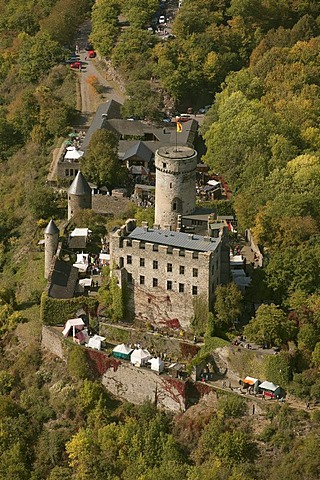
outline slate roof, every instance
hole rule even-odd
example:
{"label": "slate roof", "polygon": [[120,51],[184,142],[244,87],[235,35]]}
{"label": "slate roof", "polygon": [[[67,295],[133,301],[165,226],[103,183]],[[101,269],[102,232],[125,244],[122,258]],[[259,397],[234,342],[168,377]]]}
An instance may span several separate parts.
{"label": "slate roof", "polygon": [[128,236],[128,238],[153,243],[160,245],[171,246],[174,248],[180,248],[191,251],[206,252],[215,251],[220,242],[220,239],[209,237],[205,237],[198,235],[171,231],[140,227],[136,227]]}
{"label": "slate roof", "polygon": [[114,100],[110,100],[104,103],[99,106],[91,124],[87,132],[84,140],[81,147],[84,151],[88,146],[90,141],[93,133],[100,129],[105,128],[105,125],[108,119],[113,118],[121,118],[120,110],[121,104]]}
{"label": "slate roof", "polygon": [[68,247],[71,249],[82,249],[86,248],[88,240],[88,237],[86,236],[77,236],[73,237],[70,237],[68,244]]}
{"label": "slate roof", "polygon": [[47,234],[51,235],[55,235],[55,234],[59,233],[59,230],[56,225],[54,221],[51,219],[46,228],[44,233]]}
{"label": "slate roof", "polygon": [[71,185],[68,191],[68,194],[79,195],[83,195],[91,193],[91,189],[88,183],[81,172],[82,171],[79,171],[76,176]]}
{"label": "slate roof", "polygon": [[54,266],[49,279],[47,288],[49,297],[61,299],[66,298],[72,298],[74,295],[78,278],[78,269],[67,263],[60,260],[56,259],[54,263]]}
{"label": "slate roof", "polygon": [[153,155],[153,153],[143,142],[139,141],[134,145],[130,148],[127,151],[123,157],[123,161],[129,159],[134,156],[138,156],[141,160],[146,161],[150,161]]}

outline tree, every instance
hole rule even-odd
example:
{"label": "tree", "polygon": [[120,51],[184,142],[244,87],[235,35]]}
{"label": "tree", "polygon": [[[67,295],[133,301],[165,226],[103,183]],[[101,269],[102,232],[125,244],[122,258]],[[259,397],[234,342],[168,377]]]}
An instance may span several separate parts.
{"label": "tree", "polygon": [[78,379],[87,379],[91,378],[91,372],[89,367],[87,358],[83,349],[79,346],[74,346],[69,350],[68,361],[68,370],[71,376]]}
{"label": "tree", "polygon": [[242,296],[241,292],[235,283],[230,283],[226,285],[218,285],[215,291],[215,301],[214,308],[218,322],[218,326],[222,329],[230,328],[239,317],[242,311]]}
{"label": "tree", "polygon": [[116,186],[119,186],[119,181],[121,181],[121,165],[118,156],[118,139],[115,134],[107,130],[102,129],[95,132],[92,136],[85,156],[81,162],[81,169],[86,178],[100,186],[106,185],[111,189]]}
{"label": "tree", "polygon": [[261,305],[258,309],[255,316],[244,329],[244,334],[252,341],[261,345],[280,346],[290,340],[294,339],[297,333],[297,329],[293,321],[289,319],[284,311],[274,304],[268,305]]}
{"label": "tree", "polygon": [[122,113],[124,117],[137,117],[141,119],[147,118],[153,120],[159,119],[161,107],[161,96],[159,91],[152,90],[150,82],[145,80],[136,80],[136,81],[129,83],[126,88],[126,92],[129,98],[124,103],[122,109]]}

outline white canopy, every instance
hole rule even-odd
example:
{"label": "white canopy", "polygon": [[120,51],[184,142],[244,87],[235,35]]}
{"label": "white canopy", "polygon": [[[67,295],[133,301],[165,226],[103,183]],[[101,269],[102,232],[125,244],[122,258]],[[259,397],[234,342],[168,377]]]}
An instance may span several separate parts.
{"label": "white canopy", "polygon": [[79,285],[83,286],[84,287],[91,287],[92,285],[92,279],[90,278],[83,278],[85,279],[80,279],[79,281]]}
{"label": "white canopy", "polygon": [[86,237],[91,233],[93,232],[87,228],[76,228],[71,232],[70,237],[78,237],[76,236]]}
{"label": "white canopy", "polygon": [[73,319],[68,319],[66,323],[63,332],[62,330],[62,334],[66,337],[67,337],[71,328],[73,328],[73,336],[75,336],[75,331],[76,327],[80,327],[78,329],[80,330],[85,324],[83,320],[80,318],[77,318]]}
{"label": "white canopy", "polygon": [[101,344],[105,339],[106,338],[98,335],[95,335],[89,339],[87,346],[94,349],[101,350]]}
{"label": "white canopy", "polygon": [[148,360],[149,361],[147,362],[151,364],[151,370],[155,371],[159,373],[161,373],[164,369],[164,365],[165,365],[163,361],[158,357],[156,358],[152,358]]}
{"label": "white canopy", "polygon": [[77,254],[77,259],[75,263],[73,265],[76,269],[77,267],[80,272],[86,272],[88,265],[88,254],[82,253],[81,254]]}
{"label": "white canopy", "polygon": [[104,265],[110,261],[110,254],[104,253],[100,253],[99,256],[100,263]]}
{"label": "white canopy", "polygon": [[263,381],[259,386],[259,388],[274,392],[275,391],[280,388],[278,385],[272,384],[274,383],[267,381]]}
{"label": "white canopy", "polygon": [[207,184],[212,186],[216,186],[220,185],[220,182],[213,179],[212,179],[208,181]]}
{"label": "white canopy", "polygon": [[146,363],[152,356],[147,350],[144,350],[140,348],[141,349],[137,349],[132,352],[130,360],[132,364],[136,365],[136,364],[140,366]]}
{"label": "white canopy", "polygon": [[67,150],[66,155],[65,153],[64,159],[69,160],[77,160],[81,158],[84,154],[84,152],[76,149],[75,147],[68,147]]}
{"label": "white canopy", "polygon": [[129,348],[127,345],[123,344],[118,344],[113,350],[113,352],[118,353],[129,354],[132,350],[132,348]]}

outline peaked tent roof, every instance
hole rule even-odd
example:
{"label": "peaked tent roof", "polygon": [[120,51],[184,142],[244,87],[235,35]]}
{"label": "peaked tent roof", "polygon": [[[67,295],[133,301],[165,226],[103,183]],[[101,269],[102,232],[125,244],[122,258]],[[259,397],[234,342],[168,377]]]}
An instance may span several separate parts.
{"label": "peaked tent roof", "polygon": [[76,176],[71,185],[68,191],[69,194],[78,195],[91,194],[91,189],[88,183],[81,172],[82,171],[79,171]]}
{"label": "peaked tent roof", "polygon": [[144,350],[140,348],[133,351],[131,355],[131,362],[134,363],[139,361],[140,360],[147,360],[151,358],[153,356],[146,350]]}
{"label": "peaked tent roof", "polygon": [[82,327],[85,325],[84,321],[80,318],[74,318],[76,319],[71,319],[67,320],[67,321],[62,332],[63,336],[67,336],[69,332],[72,327]]}
{"label": "peaked tent roof", "polygon": [[273,392],[280,388],[278,385],[272,384],[274,383],[267,381],[263,381],[259,386],[260,389],[263,389],[268,390]]}
{"label": "peaked tent roof", "polygon": [[126,160],[134,156],[138,156],[141,160],[146,161],[150,161],[153,155],[153,153],[141,140],[134,145],[126,151],[123,157],[123,160]]}
{"label": "peaked tent roof", "polygon": [[133,350],[133,349],[124,344],[119,344],[121,345],[117,345],[113,350],[114,353],[119,353],[128,354],[132,352]]}
{"label": "peaked tent roof", "polygon": [[45,230],[45,234],[54,235],[60,232],[53,220],[51,219],[47,226]]}

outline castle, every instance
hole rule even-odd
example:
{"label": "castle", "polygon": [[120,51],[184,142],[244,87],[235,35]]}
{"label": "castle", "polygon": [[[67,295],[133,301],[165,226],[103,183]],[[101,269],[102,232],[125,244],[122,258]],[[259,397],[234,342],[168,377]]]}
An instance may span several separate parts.
{"label": "castle", "polygon": [[[196,208],[196,179],[197,153],[194,148],[184,145],[169,146],[158,148],[155,155],[156,179],[155,210],[155,222],[153,228],[148,228],[147,224],[137,228],[135,220],[127,220],[126,224],[110,233],[110,264],[113,275],[117,278],[120,287],[126,286],[129,294],[128,303],[129,310],[134,318],[157,325],[173,325],[184,329],[188,329],[198,307],[212,310],[215,289],[218,284],[225,282],[228,277],[229,257],[226,232],[227,228],[219,228],[218,234],[213,236],[209,229],[205,236],[181,231],[183,217],[192,215]],[[80,171],[68,190],[68,221],[80,210],[92,207],[91,189]],[[59,235],[57,228],[51,220],[45,232],[45,278],[50,278],[51,263],[54,257]]]}
{"label": "castle", "polygon": [[155,223],[153,229],[147,226],[137,227],[134,220],[128,220],[125,225],[112,233],[110,240],[111,269],[122,288],[126,284],[129,294],[129,305],[134,318],[157,325],[173,325],[187,330],[199,304],[211,309],[213,305],[215,287],[227,277],[222,270],[228,269],[228,249],[225,239],[225,230],[222,229],[217,237],[189,234],[180,231],[181,221],[184,215],[192,214],[196,207],[196,179],[197,153],[193,148],[186,146],[168,146],[159,148],[155,155],[156,177],[155,212]]}

